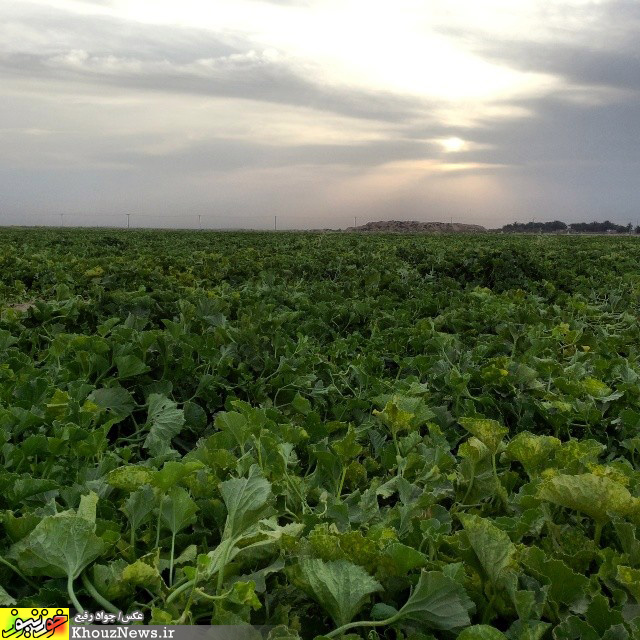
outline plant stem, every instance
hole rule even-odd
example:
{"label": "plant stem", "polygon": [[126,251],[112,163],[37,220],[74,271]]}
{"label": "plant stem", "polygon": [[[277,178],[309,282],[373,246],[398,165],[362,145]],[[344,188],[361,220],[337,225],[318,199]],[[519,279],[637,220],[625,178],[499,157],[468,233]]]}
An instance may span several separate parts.
{"label": "plant stem", "polygon": [[85,572],[81,573],[81,578],[83,585],[87,591],[97,603],[101,605],[103,608],[111,613],[118,614],[119,610],[110,602],[102,596],[91,582]]}
{"label": "plant stem", "polygon": [[192,604],[194,594],[197,590],[195,586],[197,583],[199,575],[199,570],[197,566],[196,567],[195,576],[193,582],[193,587],[190,592],[183,612],[178,620],[178,624],[182,625],[185,624],[186,619],[190,612],[190,608]]}
{"label": "plant stem", "polygon": [[347,469],[346,467],[343,467],[336,497],[339,501],[343,488],[344,482],[346,477]]}
{"label": "plant stem", "polygon": [[595,525],[594,538],[594,542],[598,547],[600,544],[600,540],[603,527],[603,522],[598,521]]}
{"label": "plant stem", "polygon": [[157,530],[156,531],[156,542],[155,547],[159,549],[160,531],[161,523],[162,505],[164,501],[165,495],[163,494],[160,499],[160,502],[158,508]]}
{"label": "plant stem", "polygon": [[324,636],[328,638],[332,638],[341,635],[346,631],[350,629],[362,627],[373,627],[384,626],[390,624],[396,620],[398,616],[397,615],[381,621],[359,621],[346,624],[339,627],[333,631]]}
{"label": "plant stem", "polygon": [[172,601],[181,593],[190,587],[190,586],[195,585],[195,580],[190,580],[175,589],[166,599],[166,603],[170,603]]}
{"label": "plant stem", "polygon": [[484,611],[482,619],[482,624],[489,624],[492,617],[493,611],[493,607],[497,594],[493,593],[490,599],[486,609]]}
{"label": "plant stem", "polygon": [[507,505],[506,501],[502,493],[503,488],[498,476],[497,472],[496,459],[495,453],[491,455],[493,475],[495,480],[497,493],[501,501],[506,507]]}
{"label": "plant stem", "polygon": [[3,564],[9,568],[13,571],[24,580],[31,586],[36,589],[40,589],[38,585],[23,574],[18,568],[8,561],[1,556],[0,557],[0,564]]}
{"label": "plant stem", "polygon": [[470,481],[469,482],[467,489],[463,498],[461,502],[462,505],[466,504],[468,498],[472,490],[475,478],[475,464],[472,464]]}
{"label": "plant stem", "polygon": [[[229,541],[225,550],[219,570],[218,575],[216,591],[216,594],[219,595],[222,589],[224,578],[224,573],[228,559],[229,552],[231,548],[235,543],[235,541]],[[224,538],[224,534],[226,531],[223,534],[223,540]]]}
{"label": "plant stem", "polygon": [[173,568],[174,560],[175,540],[176,534],[172,532],[172,538],[170,556],[170,565],[169,582],[169,586],[172,586],[173,582]]}
{"label": "plant stem", "polygon": [[83,608],[78,601],[73,588],[73,576],[69,573],[67,580],[67,591],[71,602],[79,613],[85,613]]}

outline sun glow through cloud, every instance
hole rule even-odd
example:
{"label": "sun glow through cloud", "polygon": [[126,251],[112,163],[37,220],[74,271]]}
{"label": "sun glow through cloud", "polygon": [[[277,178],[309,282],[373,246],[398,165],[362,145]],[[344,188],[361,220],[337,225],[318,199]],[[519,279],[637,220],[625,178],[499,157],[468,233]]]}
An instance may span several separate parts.
{"label": "sun glow through cloud", "polygon": [[467,146],[466,142],[462,139],[458,137],[449,137],[439,141],[442,146],[443,150],[448,153],[451,153],[463,151]]}

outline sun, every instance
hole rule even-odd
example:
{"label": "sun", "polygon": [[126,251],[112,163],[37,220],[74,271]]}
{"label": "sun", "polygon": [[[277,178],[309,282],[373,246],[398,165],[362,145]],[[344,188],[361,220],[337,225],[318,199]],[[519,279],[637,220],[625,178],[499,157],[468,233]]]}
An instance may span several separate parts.
{"label": "sun", "polygon": [[466,141],[458,137],[450,137],[445,139],[439,140],[439,142],[445,152],[450,153],[464,151],[467,147]]}

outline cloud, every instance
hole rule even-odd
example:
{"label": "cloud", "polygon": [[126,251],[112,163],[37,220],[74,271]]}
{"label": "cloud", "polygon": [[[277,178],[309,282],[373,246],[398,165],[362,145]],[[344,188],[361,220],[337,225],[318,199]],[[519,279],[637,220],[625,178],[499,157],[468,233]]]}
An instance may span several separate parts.
{"label": "cloud", "polygon": [[[430,109],[428,101],[378,90],[356,89],[323,81],[317,68],[274,50],[256,48],[254,43],[240,35],[134,23],[107,17],[73,15],[49,10],[44,13],[13,16],[2,29],[0,41],[0,71],[6,76],[22,79],[31,78],[154,91],[264,101],[331,112],[353,117],[394,122],[417,117]],[[44,33],[46,46],[39,46]]]}
{"label": "cloud", "polygon": [[[339,71],[340,49],[327,59],[306,58],[287,46],[266,46],[254,32],[219,25],[199,28],[147,23],[117,13],[118,2],[59,2],[57,9],[41,4],[11,3],[0,26],[0,123],[0,204],[6,212],[91,212],[102,215],[132,210],[167,215],[215,210],[236,220],[278,214],[316,226],[352,224],[352,216],[465,220],[493,224],[534,217],[575,219],[604,217],[625,221],[640,205],[636,184],[639,166],[640,66],[634,38],[640,27],[640,4],[626,0],[595,2],[564,1],[545,8],[535,1],[511,6],[508,21],[486,20],[481,31],[473,20],[440,11],[439,23],[424,30],[424,38],[444,38],[457,56],[453,67],[444,60],[407,59],[400,72],[408,85],[428,86],[426,65],[438,66],[441,86],[459,87],[469,70],[494,66],[508,78],[527,74],[552,80],[476,99],[453,92],[450,98],[431,98],[406,90],[385,91],[379,83],[347,82]],[[391,74],[404,44],[389,36],[405,27],[399,19],[389,32],[379,14],[375,30],[356,43],[380,42],[374,60],[382,63],[389,52],[385,73]],[[267,11],[270,3],[284,20],[288,11],[313,15],[313,3],[258,0],[247,5]],[[423,11],[424,22],[428,24],[432,13]],[[361,5],[352,0],[350,15]],[[342,45],[348,29],[342,24]],[[366,62],[364,50],[355,57]]]}
{"label": "cloud", "polygon": [[[524,33],[512,38],[504,34],[489,34],[471,27],[441,27],[440,32],[458,41],[462,46],[485,58],[522,71],[551,74],[561,77],[571,84],[580,87],[606,87],[634,91],[640,91],[640,56],[637,45],[637,35],[640,29],[640,4],[631,0],[610,0],[606,2],[588,3],[564,9],[577,23],[580,28],[568,29],[562,26],[570,17],[563,15],[563,21],[553,29],[541,30],[532,27],[531,35]],[[563,8],[559,4],[556,10],[562,14]]]}

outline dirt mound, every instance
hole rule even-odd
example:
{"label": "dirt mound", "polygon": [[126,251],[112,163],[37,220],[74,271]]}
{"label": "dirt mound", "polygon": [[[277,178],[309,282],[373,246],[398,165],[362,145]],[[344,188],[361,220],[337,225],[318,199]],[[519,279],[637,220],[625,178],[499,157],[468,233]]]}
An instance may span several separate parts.
{"label": "dirt mound", "polygon": [[350,227],[345,230],[349,232],[377,232],[400,233],[478,233],[487,232],[483,226],[471,224],[434,222],[400,221],[379,221],[377,222],[371,222],[355,227]]}

